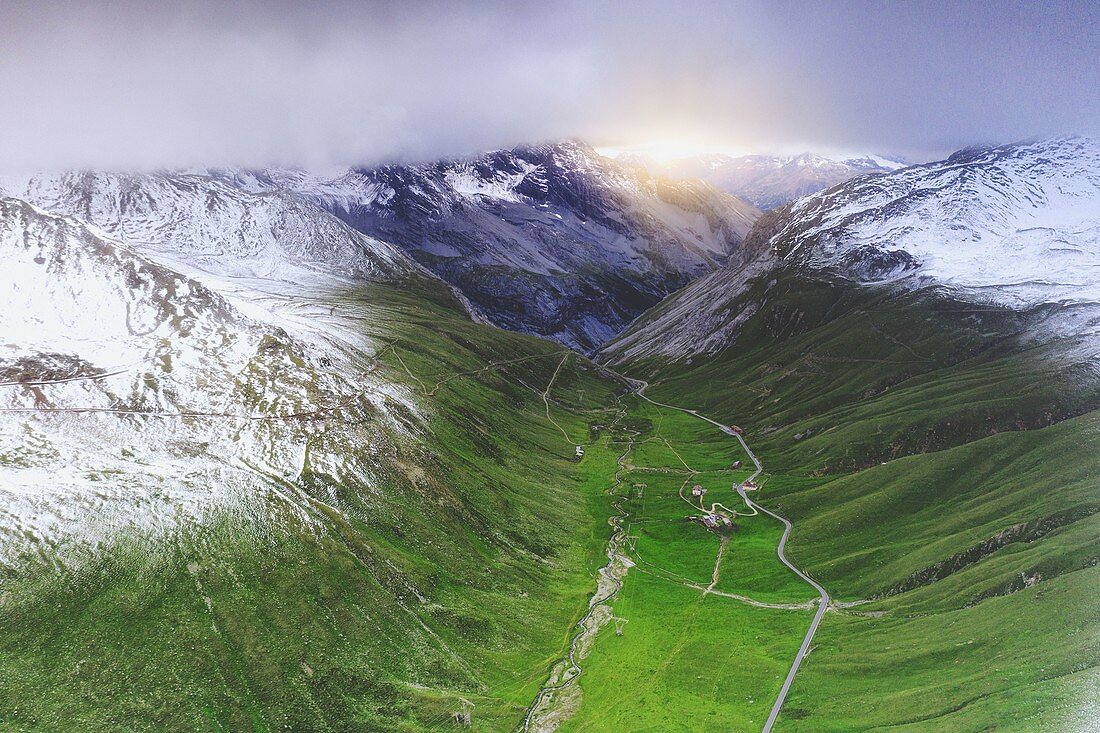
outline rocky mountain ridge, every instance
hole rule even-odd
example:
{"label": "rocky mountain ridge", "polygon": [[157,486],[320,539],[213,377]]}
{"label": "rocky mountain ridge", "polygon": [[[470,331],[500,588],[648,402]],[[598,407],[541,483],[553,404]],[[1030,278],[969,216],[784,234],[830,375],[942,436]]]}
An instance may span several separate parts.
{"label": "rocky mountain ridge", "polygon": [[742,254],[720,270],[699,280],[643,317],[604,351],[613,360],[648,353],[680,358],[726,348],[735,342],[738,324],[759,306],[758,299],[738,300],[755,283],[765,283],[787,273],[899,290],[932,289],[977,305],[1036,311],[1043,332],[1084,337],[1098,332],[1096,313],[1100,292],[1100,143],[1086,138],[1063,138],[960,151],[946,160],[907,168],[888,174],[854,179],[776,210],[761,219],[744,244]]}
{"label": "rocky mountain ridge", "polygon": [[472,159],[354,169],[334,177],[320,177],[301,171],[215,171],[227,181],[253,192],[291,191],[325,208],[362,233],[395,244],[467,296],[496,325],[557,340],[588,352],[614,335],[643,310],[700,275],[715,269],[736,249],[759,213],[754,207],[698,181],[670,181],[608,160],[580,141],[567,141],[491,152]]}

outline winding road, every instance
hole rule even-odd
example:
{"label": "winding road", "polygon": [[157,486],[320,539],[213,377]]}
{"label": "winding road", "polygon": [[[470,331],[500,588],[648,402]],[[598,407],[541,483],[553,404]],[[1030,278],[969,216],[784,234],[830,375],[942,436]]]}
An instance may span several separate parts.
{"label": "winding road", "polygon": [[[816,632],[831,601],[831,597],[823,587],[785,557],[785,546],[793,527],[791,522],[784,517],[756,503],[749,498],[743,486],[738,485],[737,491],[748,507],[774,517],[784,525],[784,531],[777,547],[777,554],[780,561],[819,593],[819,598],[817,611],[790,668],[770,713],[762,729],[762,733],[770,733],[781,710],[800,666],[809,651]],[[655,401],[644,394],[645,389],[649,386],[647,381],[633,379],[611,372],[634,386],[636,395],[652,404],[686,413],[715,426],[738,441],[755,466],[755,471],[746,481],[754,480],[763,470],[763,466],[741,435],[733,431],[730,427],[698,413],[696,410],[684,408]]]}
{"label": "winding road", "polygon": [[[781,562],[816,590],[819,594],[818,608],[805,637],[795,657],[775,703],[763,728],[761,733],[770,733],[781,710],[801,663],[808,653],[814,636],[831,601],[831,597],[823,587],[787,559],[785,555],[785,546],[792,528],[791,521],[753,502],[746,494],[742,487],[738,487],[738,492],[749,506],[756,508],[782,522],[785,528],[779,543],[777,553]],[[749,452],[755,462],[755,457]]]}

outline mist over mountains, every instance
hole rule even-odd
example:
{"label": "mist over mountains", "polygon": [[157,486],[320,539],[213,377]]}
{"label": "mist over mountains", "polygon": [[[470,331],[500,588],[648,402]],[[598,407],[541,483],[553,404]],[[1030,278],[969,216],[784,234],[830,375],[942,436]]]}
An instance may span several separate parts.
{"label": "mist over mountains", "polygon": [[712,154],[681,158],[666,162],[658,162],[644,155],[625,153],[616,158],[622,162],[641,167],[655,175],[678,179],[699,179],[742,199],[765,211],[840,183],[857,176],[888,172],[906,166],[902,162],[874,155],[856,156],[829,156],[807,152],[795,155],[773,155],[759,154],[739,156]]}
{"label": "mist over mountains", "polygon": [[[1091,138],[1063,137],[964,149],[942,160],[907,167],[879,158],[706,156],[667,167],[606,158],[581,140],[525,145],[467,157],[319,173],[297,168],[198,168],[127,173],[87,170],[0,179],[0,433],[0,673],[0,720],[14,730],[128,730],[203,729],[394,730],[427,731],[458,724],[484,730],[631,729],[633,719],[654,730],[702,710],[723,729],[759,730],[770,716],[788,731],[890,727],[918,718],[950,731],[1039,719],[1036,729],[1088,730],[1094,628],[1100,372],[1100,146]],[[674,693],[659,706],[621,690],[657,682]],[[880,685],[902,701],[883,706]]]}

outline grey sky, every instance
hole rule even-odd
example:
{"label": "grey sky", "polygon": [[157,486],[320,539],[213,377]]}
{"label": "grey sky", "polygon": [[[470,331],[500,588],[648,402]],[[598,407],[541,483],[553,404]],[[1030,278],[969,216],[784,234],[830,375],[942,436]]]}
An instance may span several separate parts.
{"label": "grey sky", "polygon": [[1047,134],[1100,132],[1100,2],[930,2],[916,3],[685,2],[435,3],[182,3],[26,3],[4,0],[0,8],[0,170],[78,166],[132,167],[201,164],[285,164],[328,165],[459,154],[526,141],[577,135],[602,145],[630,145],[654,139],[686,139],[708,146],[748,149],[846,149],[924,157],[975,142],[997,142]]}

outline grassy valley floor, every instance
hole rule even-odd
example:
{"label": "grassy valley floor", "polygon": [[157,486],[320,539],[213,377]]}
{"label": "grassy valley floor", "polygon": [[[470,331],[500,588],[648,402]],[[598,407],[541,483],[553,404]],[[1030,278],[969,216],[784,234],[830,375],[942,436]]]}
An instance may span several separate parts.
{"label": "grassy valley floor", "polygon": [[[34,562],[4,572],[0,613],[0,729],[16,731],[428,731],[449,729],[599,731],[753,731],[761,728],[813,616],[817,594],[775,556],[783,525],[746,505],[732,488],[750,476],[753,465],[737,440],[695,416],[644,401],[621,379],[558,345],[469,322],[445,291],[374,287],[316,296],[373,345],[353,358],[411,392],[421,414],[407,414],[407,434],[369,443],[347,426],[372,423],[366,408],[334,416],[324,438],[348,453],[375,450],[372,479],[310,471],[272,479],[261,511],[230,508],[185,531],[106,543],[94,562],[63,570]],[[1100,418],[1091,405],[1097,392],[1076,367],[1051,371],[1047,353],[1018,349],[991,323],[963,314],[956,323],[903,305],[875,304],[873,326],[883,335],[868,347],[858,334],[870,304],[796,288],[748,323],[736,349],[690,363],[627,364],[627,374],[652,380],[651,397],[742,426],[766,470],[754,499],[795,522],[787,556],[828,588],[834,599],[778,720],[778,731],[1082,730],[1095,719],[1100,610],[1096,595]],[[735,518],[732,527],[708,531],[698,519],[713,506]],[[791,315],[824,304],[829,316],[815,320]]]}
{"label": "grassy valley floor", "polygon": [[[761,309],[743,325],[734,348],[687,363],[643,361],[625,366],[627,374],[651,381],[651,397],[742,425],[768,472],[757,500],[795,523],[787,556],[823,584],[835,597],[775,727],[777,731],[1082,731],[1100,725],[1096,671],[1100,662],[1100,599],[1095,592],[1100,532],[1100,417],[1095,370],[1066,343],[1028,342],[1023,317],[1003,311],[959,308],[918,294],[898,299],[867,289],[778,281]],[[787,587],[749,561],[744,576],[724,570],[721,586],[764,597]]]}
{"label": "grassy valley floor", "polygon": [[[578,663],[583,670],[565,691],[555,692],[553,703],[536,711],[530,730],[548,730],[559,723],[561,731],[645,730],[694,731],[756,730],[761,727],[813,616],[816,593],[777,559],[776,548],[782,527],[777,520],[749,509],[732,488],[752,474],[743,465],[753,465],[736,440],[692,416],[631,398],[629,413],[638,432],[624,441],[620,462],[625,469],[615,487],[623,517],[622,552],[629,566],[620,590],[607,605],[606,621]],[[737,516],[733,528],[709,532],[698,519],[715,503]],[[708,488],[702,504],[689,493],[695,484]]]}

